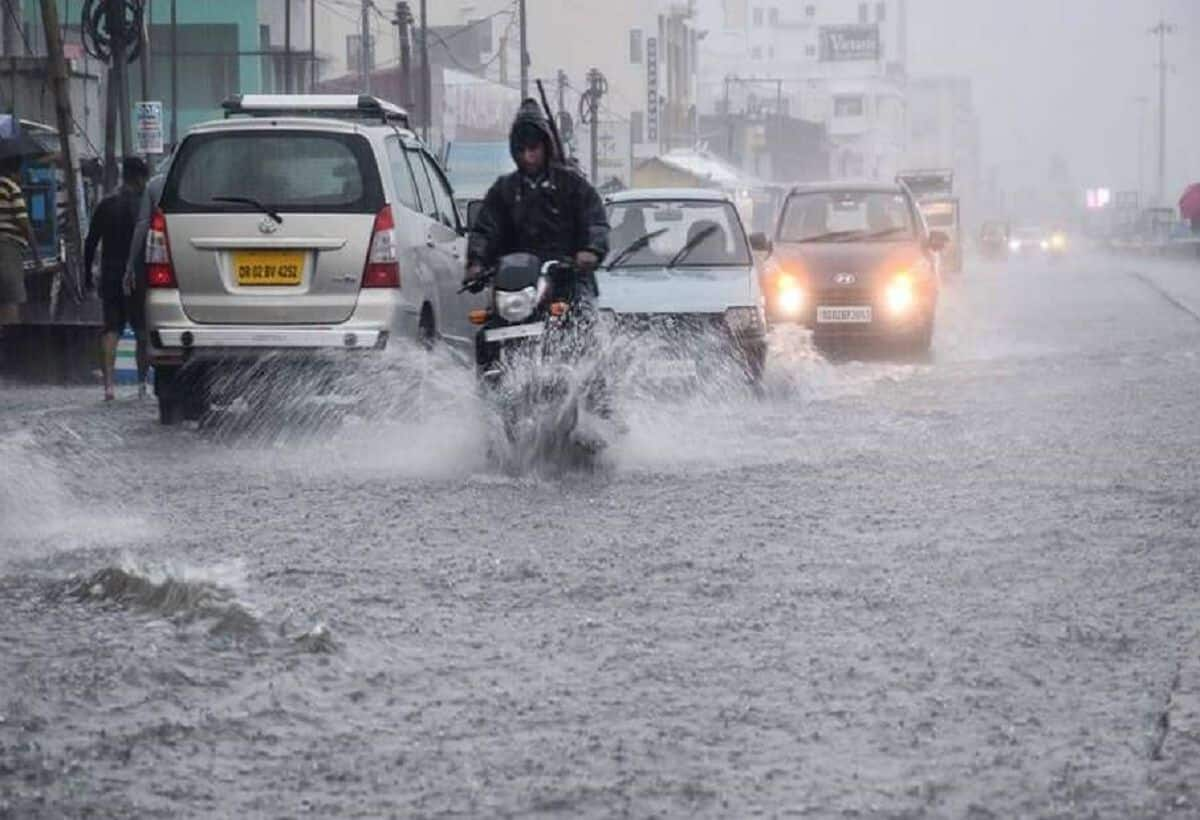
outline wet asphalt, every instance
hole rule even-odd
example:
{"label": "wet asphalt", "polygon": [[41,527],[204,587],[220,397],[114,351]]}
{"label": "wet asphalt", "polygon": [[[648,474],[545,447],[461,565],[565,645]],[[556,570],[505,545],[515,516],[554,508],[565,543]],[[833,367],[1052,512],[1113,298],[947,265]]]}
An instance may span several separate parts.
{"label": "wet asphalt", "polygon": [[946,286],[931,360],[827,360],[801,332],[773,335],[765,397],[726,383],[687,397],[624,392],[621,411],[630,429],[594,470],[512,475],[488,458],[495,432],[472,393],[472,375],[446,355],[402,350],[348,378],[374,396],[371,413],[274,399],[217,423],[160,429],[153,405],[126,391],[108,406],[97,388],[0,387],[0,817],[563,817],[1150,818],[1200,815],[1200,265],[1080,254],[1059,262],[976,263]]}

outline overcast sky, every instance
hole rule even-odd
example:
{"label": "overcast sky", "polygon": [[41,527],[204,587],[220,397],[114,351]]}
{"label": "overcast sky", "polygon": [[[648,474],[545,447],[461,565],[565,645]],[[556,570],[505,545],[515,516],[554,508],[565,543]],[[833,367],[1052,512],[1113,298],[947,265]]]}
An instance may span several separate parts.
{"label": "overcast sky", "polygon": [[1044,180],[1052,153],[1061,151],[1081,188],[1104,185],[1119,189],[1137,187],[1138,95],[1150,98],[1145,107],[1145,186],[1153,191],[1157,152],[1157,39],[1147,33],[1163,12],[1178,28],[1168,39],[1168,60],[1176,66],[1168,82],[1168,191],[1178,194],[1185,181],[1200,180],[1200,0],[909,0],[911,73],[915,74],[955,74],[971,77],[982,128],[984,172],[996,165],[1004,188]]}

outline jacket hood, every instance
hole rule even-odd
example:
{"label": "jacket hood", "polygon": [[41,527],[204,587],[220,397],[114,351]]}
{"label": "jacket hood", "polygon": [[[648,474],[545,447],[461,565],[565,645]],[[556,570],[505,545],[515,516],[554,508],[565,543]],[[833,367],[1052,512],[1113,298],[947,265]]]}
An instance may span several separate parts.
{"label": "jacket hood", "polygon": [[541,134],[547,149],[547,164],[558,160],[555,142],[549,121],[545,115],[539,103],[534,98],[528,98],[521,104],[510,131],[510,151],[515,163],[517,159],[517,139],[519,132],[532,128]]}

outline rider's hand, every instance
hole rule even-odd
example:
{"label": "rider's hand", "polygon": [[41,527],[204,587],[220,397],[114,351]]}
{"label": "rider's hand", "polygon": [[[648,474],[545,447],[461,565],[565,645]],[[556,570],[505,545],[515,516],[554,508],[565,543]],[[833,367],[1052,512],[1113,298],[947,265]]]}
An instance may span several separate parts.
{"label": "rider's hand", "polygon": [[575,264],[582,272],[589,273],[593,271],[598,265],[600,260],[598,255],[588,250],[578,251],[575,257]]}
{"label": "rider's hand", "polygon": [[124,275],[122,284],[125,295],[128,296],[132,295],[134,288],[134,277],[132,271],[127,271]]}
{"label": "rider's hand", "polygon": [[472,293],[478,293],[483,289],[482,275],[483,269],[481,264],[477,262],[473,262],[468,265],[464,278],[463,286]]}

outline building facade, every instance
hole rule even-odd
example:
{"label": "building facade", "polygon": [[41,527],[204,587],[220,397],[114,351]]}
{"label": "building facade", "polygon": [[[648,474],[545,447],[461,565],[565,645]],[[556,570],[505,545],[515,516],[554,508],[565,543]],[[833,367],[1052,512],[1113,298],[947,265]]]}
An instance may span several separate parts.
{"label": "building facade", "polygon": [[829,177],[842,178],[891,179],[904,163],[907,139],[906,69],[907,57],[907,0],[874,0],[870,3],[833,0],[702,0],[698,5],[698,26],[707,33],[703,41],[699,84],[701,112],[730,118],[788,116],[825,126],[828,141]]}

